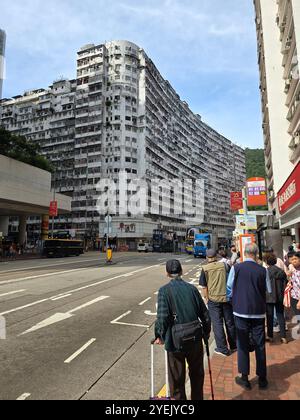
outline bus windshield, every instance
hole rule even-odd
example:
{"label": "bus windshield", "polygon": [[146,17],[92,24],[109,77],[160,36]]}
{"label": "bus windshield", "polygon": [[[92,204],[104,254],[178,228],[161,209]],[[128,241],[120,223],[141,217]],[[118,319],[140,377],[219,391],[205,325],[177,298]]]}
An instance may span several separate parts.
{"label": "bus windshield", "polygon": [[208,242],[206,241],[195,241],[195,246],[198,247],[206,247],[208,246]]}

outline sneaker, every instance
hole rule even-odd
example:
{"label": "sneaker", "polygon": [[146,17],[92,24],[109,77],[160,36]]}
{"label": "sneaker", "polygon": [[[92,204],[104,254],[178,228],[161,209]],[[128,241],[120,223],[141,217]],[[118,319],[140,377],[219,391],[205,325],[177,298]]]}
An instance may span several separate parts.
{"label": "sneaker", "polygon": [[280,331],[280,327],[279,326],[275,326],[273,329],[274,334],[275,333],[279,333]]}
{"label": "sneaker", "polygon": [[267,389],[269,384],[268,385],[268,380],[265,378],[259,378],[259,389],[264,390],[262,389]]}
{"label": "sneaker", "polygon": [[266,342],[273,343],[274,342],[274,338],[268,337],[266,337]]}
{"label": "sneaker", "polygon": [[217,355],[220,355],[226,357],[230,356],[231,353],[229,351],[225,352],[222,352],[216,349],[214,353]]}
{"label": "sneaker", "polygon": [[288,340],[285,338],[281,338],[281,343],[284,344],[288,344]]}
{"label": "sneaker", "polygon": [[235,380],[236,384],[240,386],[246,390],[250,390],[252,389],[251,384],[249,381],[249,380],[244,379],[241,377],[236,377]]}

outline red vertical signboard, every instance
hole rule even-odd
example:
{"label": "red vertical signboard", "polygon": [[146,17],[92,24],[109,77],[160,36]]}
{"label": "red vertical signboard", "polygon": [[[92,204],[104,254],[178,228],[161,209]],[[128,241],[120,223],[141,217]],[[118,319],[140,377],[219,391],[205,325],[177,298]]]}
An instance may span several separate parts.
{"label": "red vertical signboard", "polygon": [[242,192],[231,192],[231,199],[230,201],[231,205],[231,209],[232,211],[236,211],[242,209],[243,207],[243,196]]}
{"label": "red vertical signboard", "polygon": [[52,217],[57,217],[58,213],[58,205],[57,201],[52,201],[51,203],[50,201],[49,216]]}

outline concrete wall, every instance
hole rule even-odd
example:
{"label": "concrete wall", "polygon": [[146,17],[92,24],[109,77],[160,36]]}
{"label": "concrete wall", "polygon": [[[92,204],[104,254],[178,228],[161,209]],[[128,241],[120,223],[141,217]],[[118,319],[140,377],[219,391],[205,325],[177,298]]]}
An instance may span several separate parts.
{"label": "concrete wall", "polygon": [[[0,210],[4,209],[11,204],[13,210],[17,210],[17,206],[24,207],[24,213],[31,214],[42,214],[38,211],[47,210],[48,213],[49,204],[53,197],[51,191],[51,174],[45,171],[6,157],[0,154]],[[59,207],[62,211],[67,212],[71,210],[71,198],[59,194],[57,197]],[[12,211],[6,215],[14,214]]]}

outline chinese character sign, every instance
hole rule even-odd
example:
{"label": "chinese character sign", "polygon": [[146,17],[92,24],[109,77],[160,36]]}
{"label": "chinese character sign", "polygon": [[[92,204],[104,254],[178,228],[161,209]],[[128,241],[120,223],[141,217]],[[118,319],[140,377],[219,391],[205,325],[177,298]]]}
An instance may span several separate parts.
{"label": "chinese character sign", "polygon": [[247,186],[248,206],[251,207],[255,207],[257,206],[262,207],[267,205],[267,195],[266,182],[264,178],[252,178],[247,181]]}

